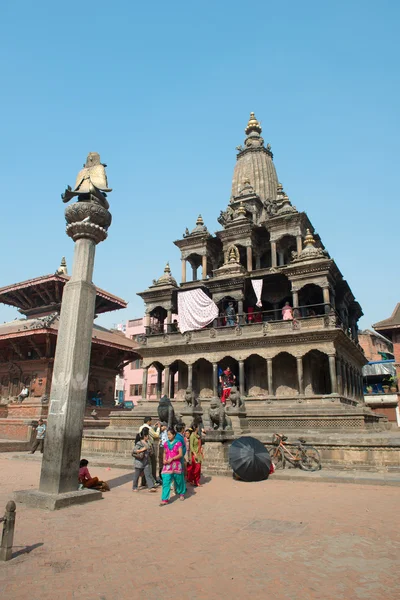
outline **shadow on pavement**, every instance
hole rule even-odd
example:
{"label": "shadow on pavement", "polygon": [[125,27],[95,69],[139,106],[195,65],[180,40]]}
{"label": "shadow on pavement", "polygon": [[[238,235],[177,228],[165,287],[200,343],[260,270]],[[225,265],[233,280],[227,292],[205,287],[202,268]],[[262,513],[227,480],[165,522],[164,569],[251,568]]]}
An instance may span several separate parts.
{"label": "shadow on pavement", "polygon": [[[39,547],[43,546],[45,544],[41,543],[37,543],[29,546],[21,547],[20,546],[21,549],[16,552],[13,552],[12,557],[12,559],[24,554],[27,554]],[[18,546],[16,547],[13,548],[18,548]]]}
{"label": "shadow on pavement", "polygon": [[124,485],[125,483],[132,482],[133,478],[133,471],[126,474],[107,481],[111,489]]}

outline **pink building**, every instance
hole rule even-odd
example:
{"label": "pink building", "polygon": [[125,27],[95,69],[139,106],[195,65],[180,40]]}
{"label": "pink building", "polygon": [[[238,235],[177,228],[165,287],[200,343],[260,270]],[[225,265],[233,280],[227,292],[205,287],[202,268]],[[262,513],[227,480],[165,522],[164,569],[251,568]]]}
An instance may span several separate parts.
{"label": "pink building", "polygon": [[[143,376],[142,361],[138,359],[125,367],[124,372],[124,400],[136,403],[143,398]],[[147,400],[157,400],[160,396],[161,387],[163,382],[162,373],[153,365],[148,369],[147,388]],[[144,317],[127,321],[125,332],[126,336],[134,340],[138,334],[145,334]],[[158,392],[157,389],[157,382],[158,384]]]}

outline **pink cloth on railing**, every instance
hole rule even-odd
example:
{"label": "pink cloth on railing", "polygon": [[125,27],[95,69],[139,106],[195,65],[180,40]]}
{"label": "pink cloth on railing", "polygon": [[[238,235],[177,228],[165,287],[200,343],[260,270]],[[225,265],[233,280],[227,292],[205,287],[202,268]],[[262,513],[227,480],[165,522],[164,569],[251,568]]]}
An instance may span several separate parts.
{"label": "pink cloth on railing", "polygon": [[250,281],[252,281],[252,285],[256,296],[256,306],[260,308],[262,307],[261,296],[262,295],[263,281],[262,279],[257,279],[253,280]]}

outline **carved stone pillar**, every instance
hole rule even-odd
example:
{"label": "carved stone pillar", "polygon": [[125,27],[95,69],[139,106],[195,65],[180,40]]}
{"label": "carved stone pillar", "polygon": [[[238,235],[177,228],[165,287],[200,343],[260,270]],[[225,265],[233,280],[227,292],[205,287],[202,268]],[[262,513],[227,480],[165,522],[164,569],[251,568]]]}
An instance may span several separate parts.
{"label": "carved stone pillar", "polygon": [[161,368],[157,368],[157,379],[156,394],[156,398],[159,400],[161,396],[162,386],[162,372]]}
{"label": "carved stone pillar", "polygon": [[181,282],[184,283],[186,282],[186,259],[182,258],[181,261],[182,270],[181,275]]}
{"label": "carved stone pillar", "polygon": [[202,278],[203,280],[207,278],[207,257],[208,256],[204,255],[202,257]]}
{"label": "carved stone pillar", "polygon": [[239,360],[239,389],[241,397],[244,397],[245,393],[245,375],[244,362],[243,360]]}
{"label": "carved stone pillar", "polygon": [[146,313],[145,318],[145,334],[148,335],[150,334],[150,313]]}
{"label": "carved stone pillar", "polygon": [[329,355],[329,369],[330,373],[331,389],[331,393],[336,395],[337,391],[337,386],[336,365],[336,359],[335,355]]}
{"label": "carved stone pillar", "polygon": [[299,256],[302,251],[302,239],[301,235],[299,235],[297,236],[296,237],[297,253]]}
{"label": "carved stone pillar", "polygon": [[169,366],[165,366],[164,371],[164,385],[163,394],[167,396],[169,395],[170,372],[170,368]]}
{"label": "carved stone pillar", "polygon": [[267,362],[267,373],[268,389],[267,391],[268,395],[273,395],[274,392],[273,387],[273,382],[272,359],[268,357]]}
{"label": "carved stone pillar", "polygon": [[325,305],[324,309],[325,313],[329,313],[330,307],[330,294],[329,287],[324,287],[323,290],[323,301]]}
{"label": "carved stone pillar", "polygon": [[245,320],[243,312],[243,300],[239,300],[238,303],[238,323],[239,325],[243,325],[245,322]]}
{"label": "carved stone pillar", "polygon": [[347,372],[346,365],[344,361],[341,361],[342,379],[343,392],[343,396],[346,397],[348,396],[348,389]]}
{"label": "carved stone pillar", "polygon": [[276,242],[272,241],[271,244],[271,263],[273,268],[276,268],[277,266],[277,251]]}
{"label": "carved stone pillar", "polygon": [[193,388],[193,366],[194,365],[190,364],[188,366],[188,388],[189,386],[192,390]]}
{"label": "carved stone pillar", "polygon": [[343,389],[343,383],[342,374],[341,359],[337,357],[336,362],[336,371],[337,379],[338,393],[342,396],[344,392]]}
{"label": "carved stone pillar", "polygon": [[192,279],[193,281],[197,281],[197,267],[193,266],[192,267]]}
{"label": "carved stone pillar", "polygon": [[218,363],[213,363],[213,395],[216,399],[218,396]]}
{"label": "carved stone pillar", "polygon": [[292,291],[292,298],[293,308],[298,308],[299,304],[299,302],[298,291]]}
{"label": "carved stone pillar", "polygon": [[167,312],[167,333],[171,333],[172,314],[172,310],[170,308]]}
{"label": "carved stone pillar", "polygon": [[252,261],[252,248],[251,246],[247,246],[246,250],[247,258],[247,271],[250,272],[253,270]]}
{"label": "carved stone pillar", "polygon": [[299,394],[303,395],[304,393],[304,387],[303,366],[302,357],[297,357],[297,374],[298,378]]}
{"label": "carved stone pillar", "polygon": [[260,253],[257,253],[255,257],[256,263],[256,269],[260,269],[261,267],[261,258]]}
{"label": "carved stone pillar", "polygon": [[143,369],[142,382],[142,394],[141,396],[143,400],[146,400],[147,399],[147,395],[148,375],[148,367],[144,367]]}

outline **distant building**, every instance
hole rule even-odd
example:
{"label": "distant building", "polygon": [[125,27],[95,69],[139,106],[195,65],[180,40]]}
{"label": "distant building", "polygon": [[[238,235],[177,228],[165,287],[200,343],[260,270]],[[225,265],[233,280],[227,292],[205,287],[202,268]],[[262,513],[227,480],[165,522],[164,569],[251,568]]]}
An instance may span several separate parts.
{"label": "distant building", "polygon": [[368,329],[359,331],[358,335],[360,344],[368,361],[374,361],[387,360],[393,358],[393,345],[390,340],[376,332]]}

